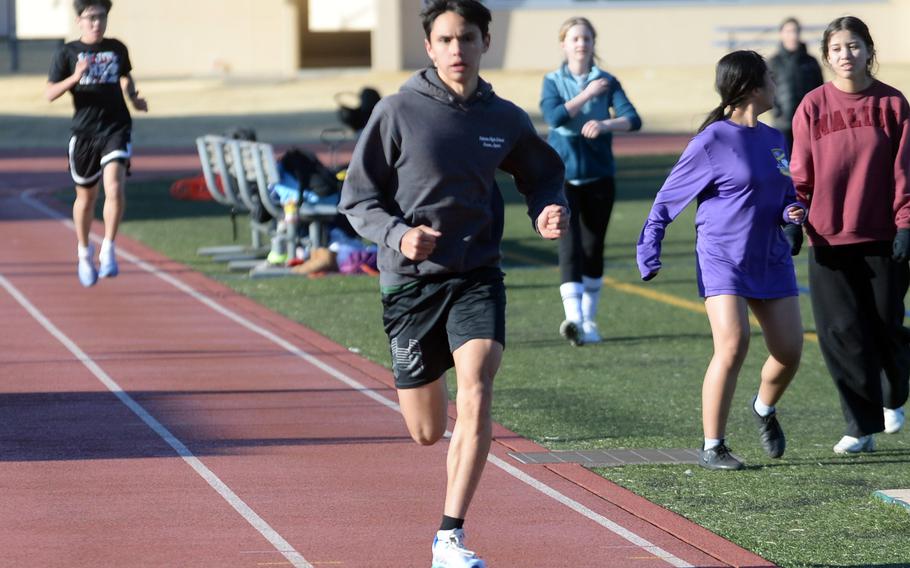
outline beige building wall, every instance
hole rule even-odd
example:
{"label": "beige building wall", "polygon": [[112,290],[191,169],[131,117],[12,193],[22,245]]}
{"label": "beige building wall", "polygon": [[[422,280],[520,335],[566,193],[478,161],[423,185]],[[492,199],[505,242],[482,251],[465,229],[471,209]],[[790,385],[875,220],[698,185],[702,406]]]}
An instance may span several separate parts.
{"label": "beige building wall", "polygon": [[[849,14],[859,17],[869,25],[882,63],[910,63],[910,35],[906,32],[910,17],[910,0],[874,0],[865,2],[821,4],[817,3],[685,3],[679,6],[646,2],[641,5],[621,4],[616,6],[495,10],[491,28],[492,44],[483,64],[489,69],[536,70],[557,66],[561,60],[557,37],[558,27],[567,18],[580,15],[588,17],[598,31],[598,52],[607,68],[678,66],[711,64],[726,52],[726,48],[715,44],[728,38],[716,28],[726,26],[775,26],[786,16],[795,16],[806,25],[824,25],[836,17]],[[373,68],[379,70],[417,69],[427,63],[419,20],[420,0],[389,0],[397,9],[383,12],[373,38]],[[744,39],[756,38],[755,33],[738,34]],[[811,41],[810,48],[817,54],[817,41]],[[756,48],[767,53],[774,48],[770,46]],[[777,34],[768,34],[763,39],[775,39]]]}
{"label": "beige building wall", "polygon": [[[308,0],[115,0],[109,23],[109,35],[123,40],[129,47],[137,76],[169,76],[217,74],[290,76],[303,67],[334,65],[370,65],[377,71],[415,69],[427,64],[419,15],[423,0],[377,0],[376,26],[372,32],[306,32]],[[556,37],[559,24],[571,15],[589,16],[599,33],[598,51],[606,68],[678,67],[711,65],[727,50],[718,44],[727,37],[716,29],[722,26],[776,26],[781,19],[792,14],[808,25],[824,25],[836,16],[852,12],[870,24],[882,64],[910,62],[910,34],[905,32],[910,18],[910,0],[871,0],[825,5],[817,2],[729,3],[688,2],[677,4],[644,0],[639,3],[619,2],[615,5],[584,8],[501,9],[493,11],[492,46],[484,61],[485,68],[518,71],[554,68],[562,60]],[[65,11],[68,28],[67,40],[78,36],[70,0],[16,0],[20,12],[30,14],[40,7],[47,17],[45,27]],[[810,48],[817,53],[817,41],[811,41]],[[754,34],[741,34],[742,39],[755,38]],[[763,37],[773,41],[773,32]],[[770,52],[771,46],[758,49]]]}
{"label": "beige building wall", "polygon": [[[300,59],[298,17],[299,2],[295,0],[114,0],[109,19],[107,36],[118,38],[128,45],[135,73],[146,76],[201,75],[216,73],[228,73],[244,75],[288,75],[298,72]],[[79,36],[73,17],[68,40]]]}
{"label": "beige building wall", "polygon": [[371,41],[371,65],[374,70],[397,70],[418,68],[425,64],[426,56],[423,50],[423,33],[421,29],[419,14],[422,4],[421,0],[379,0],[385,2],[377,14],[376,27],[373,31]]}

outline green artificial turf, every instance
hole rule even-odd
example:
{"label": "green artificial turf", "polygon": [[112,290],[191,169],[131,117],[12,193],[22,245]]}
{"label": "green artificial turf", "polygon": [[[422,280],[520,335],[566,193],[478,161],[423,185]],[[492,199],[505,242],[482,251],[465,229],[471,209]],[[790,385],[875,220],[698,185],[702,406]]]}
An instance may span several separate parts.
{"label": "green artificial turf", "polygon": [[[705,314],[604,286],[599,322],[604,343],[573,349],[556,333],[562,317],[555,244],[534,236],[522,202],[506,176],[500,181],[508,204],[503,250],[508,292],[507,349],[496,383],[494,418],[509,428],[552,449],[611,448],[695,448],[701,443],[700,402],[701,381],[713,347]],[[871,495],[877,489],[910,488],[910,433],[878,437],[879,452],[852,458],[836,457],[830,449],[842,434],[843,423],[836,394],[815,342],[807,340],[800,372],[778,408],[789,442],[785,458],[771,461],[761,452],[747,403],[757,388],[760,368],[766,355],[759,330],[753,330],[751,350],[742,372],[728,427],[728,443],[750,466],[742,472],[709,472],[693,466],[633,466],[596,470],[609,479],[785,567],[834,566],[910,567],[910,516],[905,509],[879,501]],[[131,183],[124,233],[300,322],[388,367],[387,341],[382,331],[377,280],[368,276],[256,279],[228,272],[224,266],[194,254],[199,246],[231,243],[231,224],[224,208],[213,204],[174,201],[167,195],[167,183]],[[664,268],[656,280],[642,284],[635,265],[635,243],[654,194],[674,161],[673,157],[620,158],[617,180],[618,199],[608,237],[607,276],[619,282],[684,299],[698,306],[694,270],[694,203],[669,229],[663,250]],[[814,330],[806,298],[801,302],[806,331]],[[801,285],[806,285],[804,259],[796,258]],[[239,232],[241,240],[250,238],[241,218]]]}

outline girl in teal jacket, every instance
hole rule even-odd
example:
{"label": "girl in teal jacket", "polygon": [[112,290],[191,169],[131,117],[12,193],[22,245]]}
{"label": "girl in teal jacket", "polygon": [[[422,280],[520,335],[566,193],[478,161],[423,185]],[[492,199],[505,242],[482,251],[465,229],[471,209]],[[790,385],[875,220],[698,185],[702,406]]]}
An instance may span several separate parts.
{"label": "girl in teal jacket", "polygon": [[615,166],[612,151],[612,131],[633,131],[641,129],[641,120],[617,79],[594,64],[596,57],[594,50],[596,33],[591,23],[586,18],[576,17],[566,21],[560,28],[559,40],[566,59],[560,68],[546,75],[544,79],[540,104],[542,113],[550,128],[548,140],[564,161],[566,168],[565,190],[571,212],[570,231],[559,240],[559,258],[561,277],[560,291],[566,316],[560,327],[560,333],[574,345],[600,342],[601,338],[596,323],[596,315],[603,275],[604,242],[615,198]]}

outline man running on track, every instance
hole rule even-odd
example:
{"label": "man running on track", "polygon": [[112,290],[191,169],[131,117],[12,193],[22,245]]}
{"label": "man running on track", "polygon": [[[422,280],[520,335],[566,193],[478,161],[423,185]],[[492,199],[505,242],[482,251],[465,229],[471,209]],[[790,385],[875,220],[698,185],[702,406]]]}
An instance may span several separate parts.
{"label": "man running on track", "polygon": [[414,74],[397,94],[384,98],[375,109],[356,146],[341,195],[340,208],[361,235],[378,243],[384,326],[389,338],[394,375],[402,413],[412,438],[424,446],[441,440],[446,430],[448,395],[444,373],[454,365],[457,383],[457,417],[448,451],[446,495],[442,521],[432,547],[434,568],[483,568],[486,564],[464,545],[463,522],[486,462],[492,438],[491,405],[493,379],[499,367],[505,341],[505,290],[499,261],[504,219],[503,200],[494,178],[497,168],[513,174],[518,191],[524,195],[535,230],[545,239],[558,239],[567,229],[568,212],[562,188],[565,169],[559,156],[539,137],[525,111],[494,94],[491,86],[479,77],[479,64],[490,43],[490,11],[476,0],[434,0],[422,12],[426,51],[434,65]]}

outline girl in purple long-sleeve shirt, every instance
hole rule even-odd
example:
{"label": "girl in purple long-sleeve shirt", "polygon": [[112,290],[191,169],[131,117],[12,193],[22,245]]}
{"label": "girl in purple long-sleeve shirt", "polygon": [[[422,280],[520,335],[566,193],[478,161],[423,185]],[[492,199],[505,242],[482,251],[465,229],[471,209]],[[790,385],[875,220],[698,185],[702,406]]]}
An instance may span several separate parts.
{"label": "girl in purple long-sleeve shirt", "polygon": [[786,441],[774,408],[798,368],[802,347],[802,329],[791,249],[780,226],[801,223],[806,211],[797,201],[789,174],[785,139],[779,131],[758,122],[758,116],[772,107],[775,86],[762,57],[753,51],[737,51],[724,56],[717,65],[716,87],[723,100],[703,124],[660,189],[638,241],[637,257],[642,279],[651,280],[661,268],[660,245],[667,227],[693,199],[699,201],[696,216],[696,269],[700,296],[704,297],[714,343],[714,353],[702,384],[704,441],[700,464],[708,469],[741,469],[743,464],[725,445],[725,428],[738,375],[748,349],[750,331],[748,308],[760,322],[770,355],[762,369],[760,390],[753,399],[752,410],[758,422],[761,443],[771,458],[783,455]]}

